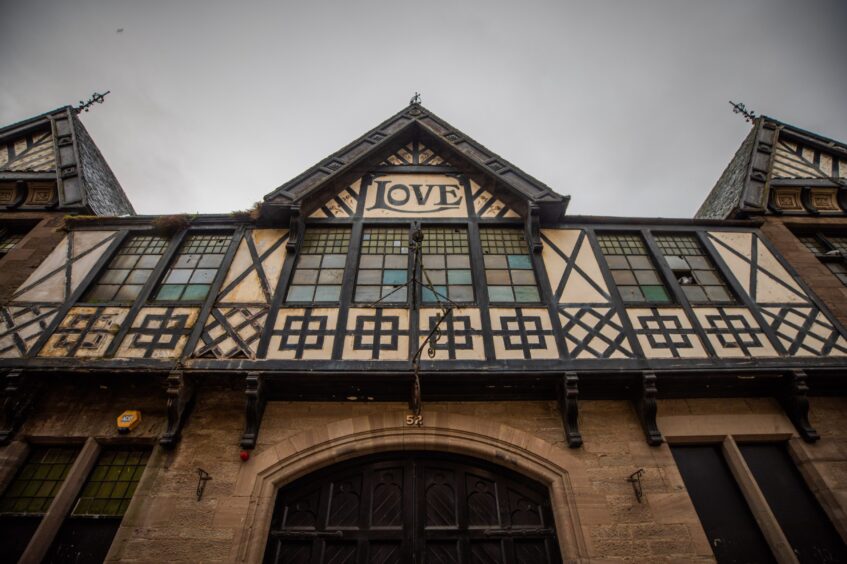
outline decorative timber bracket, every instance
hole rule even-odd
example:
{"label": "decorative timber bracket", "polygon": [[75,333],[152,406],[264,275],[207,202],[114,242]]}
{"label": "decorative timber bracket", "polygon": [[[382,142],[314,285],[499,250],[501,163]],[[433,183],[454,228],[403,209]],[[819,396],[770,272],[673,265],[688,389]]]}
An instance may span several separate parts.
{"label": "decorative timber bracket", "polygon": [[576,372],[566,372],[558,383],[557,388],[559,407],[565,432],[565,436],[567,443],[570,448],[577,448],[583,445],[583,441],[578,426],[578,376]]}
{"label": "decorative timber bracket", "polygon": [[2,422],[0,422],[0,446],[8,443],[25,418],[36,397],[37,388],[32,375],[25,375],[23,371],[18,369],[13,369],[6,374],[4,379],[2,413]]}
{"label": "decorative timber bracket", "polygon": [[245,412],[245,429],[240,444],[243,449],[251,449],[255,448],[266,402],[266,388],[262,374],[258,372],[248,372],[246,377],[245,384],[246,407]]}
{"label": "decorative timber bracket", "polygon": [[541,239],[540,218],[540,207],[529,203],[526,221],[526,238],[533,253],[540,253],[544,247]]}
{"label": "decorative timber bracket", "polygon": [[286,243],[286,249],[288,253],[295,253],[299,245],[305,226],[301,213],[301,210],[299,206],[292,206],[291,211],[289,230],[289,237]]}
{"label": "decorative timber bracket", "polygon": [[637,391],[635,401],[635,407],[642,425],[648,445],[657,446],[661,444],[664,440],[662,435],[658,428],[656,420],[657,412],[657,405],[656,401],[657,393],[657,378],[655,373],[646,371],[641,374],[640,385]]}
{"label": "decorative timber bracket", "polygon": [[165,448],[174,448],[180,439],[181,431],[195,398],[195,388],[193,380],[180,370],[174,370],[167,376],[167,428],[158,441]]}
{"label": "decorative timber bracket", "polygon": [[786,413],[803,439],[808,443],[812,443],[820,439],[819,433],[811,426],[808,418],[810,409],[808,395],[807,375],[803,369],[791,370],[786,374],[779,400]]}

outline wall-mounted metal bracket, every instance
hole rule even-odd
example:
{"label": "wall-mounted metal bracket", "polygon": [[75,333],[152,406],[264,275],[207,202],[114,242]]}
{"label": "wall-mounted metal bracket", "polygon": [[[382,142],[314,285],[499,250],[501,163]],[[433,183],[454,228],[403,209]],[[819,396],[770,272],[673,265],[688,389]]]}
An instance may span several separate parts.
{"label": "wall-mounted metal bracket", "polygon": [[820,439],[819,435],[809,422],[809,407],[807,377],[804,370],[798,369],[785,374],[785,379],[782,385],[783,389],[779,395],[779,400],[786,413],[803,439],[807,442],[812,443]]}
{"label": "wall-mounted metal bracket", "polygon": [[626,480],[631,483],[638,503],[642,503],[643,491],[641,480],[641,477],[645,472],[643,468],[640,468],[629,476]]}
{"label": "wall-mounted metal bracket", "polygon": [[198,476],[198,481],[196,489],[196,494],[197,502],[201,500],[206,486],[206,482],[212,479],[208,472],[199,467],[197,468]]}
{"label": "wall-mounted metal bracket", "polygon": [[4,378],[2,411],[0,415],[3,419],[0,423],[0,445],[4,445],[9,442],[25,418],[35,399],[37,390],[32,375],[26,375],[22,370],[14,369],[6,374]]}
{"label": "wall-mounted metal bracket", "polygon": [[643,428],[647,442],[650,446],[658,446],[664,441],[663,437],[657,426],[656,418],[657,412],[657,406],[656,399],[657,395],[656,376],[654,372],[643,372],[635,400],[635,406]]}
{"label": "wall-mounted metal bracket", "polygon": [[558,401],[567,443],[570,448],[577,448],[583,445],[583,441],[578,426],[578,376],[576,372],[567,372],[558,383],[557,387]]}
{"label": "wall-mounted metal bracket", "polygon": [[288,239],[286,243],[286,249],[288,253],[295,253],[297,250],[305,227],[303,219],[301,215],[301,211],[299,206],[292,206],[291,211]]}
{"label": "wall-mounted metal bracket", "polygon": [[194,382],[180,370],[175,370],[168,375],[167,382],[167,428],[158,441],[165,448],[174,448],[180,439],[181,431],[194,400],[195,394]]}
{"label": "wall-mounted metal bracket", "polygon": [[260,372],[248,372],[245,381],[246,408],[245,411],[245,429],[240,444],[243,449],[251,449],[255,448],[266,402],[266,388],[263,377]]}

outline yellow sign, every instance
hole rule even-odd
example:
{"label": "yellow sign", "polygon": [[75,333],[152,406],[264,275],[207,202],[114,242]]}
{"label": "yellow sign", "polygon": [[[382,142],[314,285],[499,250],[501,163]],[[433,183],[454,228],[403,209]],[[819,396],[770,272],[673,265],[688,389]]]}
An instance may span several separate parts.
{"label": "yellow sign", "polygon": [[127,433],[136,427],[141,421],[141,412],[137,410],[126,410],[117,419],[117,428],[120,433]]}

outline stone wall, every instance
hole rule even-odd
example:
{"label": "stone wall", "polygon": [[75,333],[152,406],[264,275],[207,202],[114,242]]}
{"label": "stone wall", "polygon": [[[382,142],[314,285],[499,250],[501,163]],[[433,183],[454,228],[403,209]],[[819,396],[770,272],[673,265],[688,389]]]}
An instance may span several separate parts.
{"label": "stone wall", "polygon": [[[241,490],[255,478],[257,461],[290,449],[322,448],[322,443],[331,444],[334,435],[365,433],[371,423],[408,410],[403,403],[315,402],[269,402],[255,449],[248,463],[240,461],[238,442],[243,429],[243,394],[230,389],[201,389],[181,442],[173,452],[156,448],[110,552],[109,561],[142,562],[232,562],[244,557],[244,532],[264,525],[251,509],[251,498]],[[554,402],[526,401],[522,402],[436,402],[424,404],[424,425],[443,426],[460,419],[484,436],[496,435],[513,443],[517,452],[548,448],[548,460],[563,460],[572,486],[571,501],[585,556],[595,561],[712,561],[711,551],[667,444],[649,448],[631,404],[624,401],[581,401],[579,418],[585,446],[569,450],[564,442],[560,415]],[[157,386],[89,386],[77,393],[70,384],[57,387],[41,400],[17,437],[57,438],[94,436],[99,439],[119,439],[114,427],[115,417],[126,408],[142,409],[143,423],[130,437],[153,439],[165,426],[165,395]],[[813,398],[813,423],[824,438],[816,445],[798,444],[804,458],[798,462],[823,497],[831,499],[829,511],[844,507],[847,495],[847,399]],[[732,421],[792,431],[776,402],[766,399],[660,400],[659,425],[677,433],[681,425],[701,427],[709,422]],[[644,500],[638,504],[627,476],[643,467]],[[207,470],[211,476],[201,501],[196,500],[197,468]],[[20,451],[19,445],[0,448],[0,462]]]}

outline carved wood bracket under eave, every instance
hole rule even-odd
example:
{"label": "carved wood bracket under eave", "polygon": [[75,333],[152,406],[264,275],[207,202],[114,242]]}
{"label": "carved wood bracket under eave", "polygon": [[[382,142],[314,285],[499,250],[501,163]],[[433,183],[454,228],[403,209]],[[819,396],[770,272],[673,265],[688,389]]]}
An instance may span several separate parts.
{"label": "carved wood bracket under eave", "polygon": [[245,385],[245,394],[246,398],[245,413],[245,429],[240,444],[243,449],[252,449],[256,446],[258,434],[262,419],[266,402],[266,388],[263,377],[260,372],[250,372],[246,374]]}
{"label": "carved wood bracket under eave", "polygon": [[570,448],[577,448],[582,446],[583,442],[578,423],[578,376],[576,372],[566,372],[559,382],[557,388],[559,407],[562,419],[563,426],[567,443]]}
{"label": "carved wood bracket under eave", "polygon": [[634,400],[636,410],[642,425],[647,443],[652,446],[658,446],[664,441],[663,437],[657,426],[657,404],[656,400],[657,396],[657,378],[655,373],[651,372],[642,372],[640,379],[640,384],[637,389],[636,396]]}
{"label": "carved wood bracket under eave", "polygon": [[809,422],[809,407],[807,377],[805,371],[797,369],[787,373],[784,378],[781,392],[778,398],[787,415],[794,425],[801,437],[808,443],[813,443],[820,439],[819,435]]}
{"label": "carved wood bracket under eave", "polygon": [[158,441],[165,448],[174,448],[180,439],[183,426],[193,405],[195,396],[195,388],[193,380],[190,376],[186,376],[181,370],[175,370],[167,376],[167,428]]}

